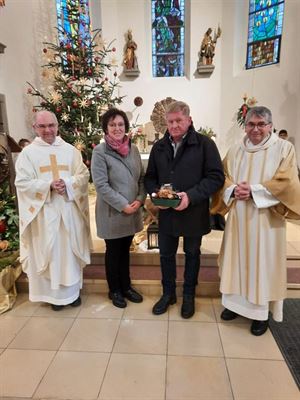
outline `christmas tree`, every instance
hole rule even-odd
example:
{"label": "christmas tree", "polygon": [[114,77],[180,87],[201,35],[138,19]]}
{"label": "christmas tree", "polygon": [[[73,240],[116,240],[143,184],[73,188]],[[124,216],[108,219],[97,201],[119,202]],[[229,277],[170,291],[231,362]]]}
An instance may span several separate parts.
{"label": "christmas tree", "polygon": [[42,50],[46,61],[42,68],[42,77],[47,86],[47,90],[43,91],[36,88],[29,83],[28,93],[38,99],[38,104],[34,105],[34,111],[45,109],[55,113],[59,123],[59,131],[63,139],[77,147],[82,153],[84,162],[89,166],[93,147],[98,144],[103,134],[101,130],[101,115],[109,108],[121,103],[123,98],[115,94],[118,83],[116,68],[117,64],[113,55],[116,50],[110,42],[107,46],[102,39],[100,30],[90,31],[87,0],[67,0],[62,3],[58,16],[58,40],[57,44],[45,42]]}

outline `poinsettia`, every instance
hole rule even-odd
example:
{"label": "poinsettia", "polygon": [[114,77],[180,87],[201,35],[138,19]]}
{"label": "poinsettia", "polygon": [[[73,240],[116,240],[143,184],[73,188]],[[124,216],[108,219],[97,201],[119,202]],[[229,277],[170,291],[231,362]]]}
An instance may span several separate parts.
{"label": "poinsettia", "polygon": [[243,99],[244,102],[243,103],[238,110],[237,115],[237,121],[240,127],[245,125],[245,120],[247,113],[251,107],[253,107],[257,102],[257,100],[253,97],[248,98],[247,94],[244,94]]}

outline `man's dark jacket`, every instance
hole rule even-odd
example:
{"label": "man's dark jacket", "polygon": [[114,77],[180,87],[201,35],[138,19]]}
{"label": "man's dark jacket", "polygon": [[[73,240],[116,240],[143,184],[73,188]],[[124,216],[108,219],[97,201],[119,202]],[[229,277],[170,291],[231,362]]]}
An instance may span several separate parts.
{"label": "man's dark jacket", "polygon": [[187,236],[198,237],[210,232],[209,205],[209,197],[224,185],[224,176],[222,164],[219,153],[215,144],[212,140],[207,137],[196,132],[192,126],[191,126],[183,140],[182,144],[177,151],[175,158],[173,149],[168,132],[158,141],[154,144],[150,154],[148,166],[144,181],[147,192],[150,194],[158,191],[161,185],[171,183],[176,191],[182,191],[187,193],[190,201],[188,208],[182,211],[177,211],[172,208],[159,211],[159,230],[163,233],[176,236]]}

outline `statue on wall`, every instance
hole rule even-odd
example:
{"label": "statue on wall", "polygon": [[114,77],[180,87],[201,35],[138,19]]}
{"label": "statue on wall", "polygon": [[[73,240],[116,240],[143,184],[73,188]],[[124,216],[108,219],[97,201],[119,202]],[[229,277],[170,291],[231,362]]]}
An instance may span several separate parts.
{"label": "statue on wall", "polygon": [[218,38],[220,37],[222,32],[220,27],[218,25],[218,29],[214,31],[214,35],[212,37],[212,29],[208,28],[204,35],[201,45],[199,54],[198,69],[198,73],[210,73],[214,70],[213,60],[215,53],[215,49]]}
{"label": "statue on wall", "polygon": [[135,53],[137,49],[137,45],[135,41],[133,40],[132,35],[132,31],[129,29],[127,32],[127,41],[125,46],[124,57],[124,74],[130,76],[138,76],[140,71],[139,70],[138,65],[137,58]]}

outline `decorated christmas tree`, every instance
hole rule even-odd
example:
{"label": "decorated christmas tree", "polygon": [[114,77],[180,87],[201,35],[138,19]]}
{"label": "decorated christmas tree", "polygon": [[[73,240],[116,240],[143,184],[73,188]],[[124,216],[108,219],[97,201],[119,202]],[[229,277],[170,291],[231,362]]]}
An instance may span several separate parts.
{"label": "decorated christmas tree", "polygon": [[118,81],[116,69],[117,65],[114,53],[116,49],[112,46],[112,42],[107,45],[102,39],[100,30],[90,31],[90,27],[87,0],[65,0],[62,4],[58,14],[58,39],[57,44],[45,42],[42,51],[46,62],[42,66],[42,75],[44,90],[39,90],[29,83],[28,93],[37,98],[38,102],[34,106],[34,111],[45,109],[55,113],[59,123],[59,131],[63,139],[72,144],[81,151],[85,163],[89,167],[93,147],[98,144],[103,134],[101,130],[101,116],[109,108],[121,104],[122,98],[116,92]]}

